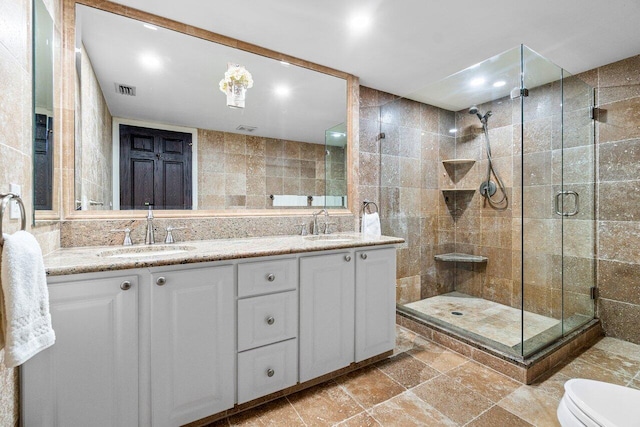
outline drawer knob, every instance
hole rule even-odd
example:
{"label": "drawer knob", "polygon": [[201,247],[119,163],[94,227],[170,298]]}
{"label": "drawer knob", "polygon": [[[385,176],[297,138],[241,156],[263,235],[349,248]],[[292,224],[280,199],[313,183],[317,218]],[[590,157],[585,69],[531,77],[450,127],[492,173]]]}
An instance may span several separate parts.
{"label": "drawer knob", "polygon": [[129,281],[123,281],[120,286],[121,289],[125,291],[130,289],[131,287],[131,282]]}
{"label": "drawer knob", "polygon": [[351,261],[351,257],[350,255],[346,255],[344,258],[346,262],[350,262]]}
{"label": "drawer knob", "polygon": [[267,279],[269,282],[273,282],[275,279],[275,275],[271,273],[272,274],[268,274]]}
{"label": "drawer knob", "polygon": [[269,368],[266,372],[268,377],[273,377],[275,373],[275,371],[273,369]]}
{"label": "drawer knob", "polygon": [[367,254],[365,253],[363,253],[360,255],[362,259],[367,259]]}
{"label": "drawer knob", "polygon": [[165,285],[166,281],[165,277],[160,277],[156,280],[156,284],[159,286],[161,286]]}
{"label": "drawer knob", "polygon": [[269,325],[273,325],[275,322],[275,321],[274,317],[270,316],[266,319],[266,323]]}

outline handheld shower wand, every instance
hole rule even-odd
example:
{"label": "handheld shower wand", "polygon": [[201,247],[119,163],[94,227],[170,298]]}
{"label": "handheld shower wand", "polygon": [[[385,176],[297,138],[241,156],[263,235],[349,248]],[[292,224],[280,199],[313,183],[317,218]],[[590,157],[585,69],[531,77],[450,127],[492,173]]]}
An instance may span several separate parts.
{"label": "handheld shower wand", "polygon": [[492,115],[492,111],[487,111],[484,115],[484,116],[480,113],[478,108],[476,107],[478,106],[471,106],[469,110],[469,114],[475,114],[481,122],[482,124],[486,126],[487,124],[488,118]]}
{"label": "handheld shower wand", "polygon": [[[476,115],[482,124],[485,138],[488,163],[486,179],[485,181],[481,183],[479,191],[483,197],[488,201],[489,205],[496,209],[502,210],[508,208],[508,199],[506,193],[504,184],[493,166],[493,162],[488,131],[488,119],[492,114],[491,110],[482,115],[476,105],[469,108],[469,114]],[[491,198],[496,192],[499,186],[503,196],[499,201],[495,201]],[[497,186],[495,182],[491,181],[491,176],[492,172],[495,177],[498,184]]]}

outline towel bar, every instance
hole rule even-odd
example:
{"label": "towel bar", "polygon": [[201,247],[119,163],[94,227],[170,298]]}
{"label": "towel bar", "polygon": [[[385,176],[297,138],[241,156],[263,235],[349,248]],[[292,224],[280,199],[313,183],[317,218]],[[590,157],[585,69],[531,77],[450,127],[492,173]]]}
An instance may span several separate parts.
{"label": "towel bar", "polygon": [[25,208],[22,200],[18,194],[12,193],[8,193],[4,194],[0,194],[1,201],[0,204],[0,246],[2,246],[4,242],[4,238],[2,237],[3,229],[3,218],[5,210],[11,199],[15,200],[20,208],[21,216],[21,230],[25,231],[26,227],[26,217]]}
{"label": "towel bar", "polygon": [[375,212],[379,212],[379,210],[378,205],[374,202],[365,200],[364,202],[363,200],[363,205],[362,212],[371,214],[371,206],[372,204],[375,208]]}

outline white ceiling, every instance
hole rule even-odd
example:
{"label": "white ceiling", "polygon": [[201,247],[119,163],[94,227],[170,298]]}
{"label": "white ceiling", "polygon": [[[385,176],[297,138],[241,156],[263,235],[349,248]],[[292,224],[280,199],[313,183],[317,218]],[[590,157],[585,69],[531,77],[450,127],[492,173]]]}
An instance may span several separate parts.
{"label": "white ceiling", "polygon": [[[575,74],[640,53],[640,0],[543,0],[529,1],[507,0],[460,0],[450,1],[406,0],[325,0],[321,2],[306,0],[235,0],[231,2],[194,0],[116,0],[116,2],[252,43],[359,76],[361,84],[402,96],[407,96],[447,76],[523,43],[571,73]],[[353,32],[347,24],[356,13],[369,14],[372,24],[368,31]]]}
{"label": "white ceiling", "polygon": [[[82,42],[91,63],[112,116],[150,123],[240,133],[280,139],[324,144],[326,131],[346,122],[346,80],[292,65],[284,65],[275,60],[159,27],[154,30],[144,27],[141,22],[85,6],[79,5],[77,9],[76,32],[77,49]],[[226,107],[226,95],[219,90],[218,82],[224,77],[228,62],[244,65],[253,76],[254,86],[246,92],[246,108],[234,109]],[[347,134],[333,130],[327,140],[332,145],[343,145]],[[135,97],[116,93],[116,83],[136,87]],[[290,92],[285,96],[278,96],[275,92],[279,86],[286,86]],[[251,133],[236,130],[239,125],[258,128]]]}

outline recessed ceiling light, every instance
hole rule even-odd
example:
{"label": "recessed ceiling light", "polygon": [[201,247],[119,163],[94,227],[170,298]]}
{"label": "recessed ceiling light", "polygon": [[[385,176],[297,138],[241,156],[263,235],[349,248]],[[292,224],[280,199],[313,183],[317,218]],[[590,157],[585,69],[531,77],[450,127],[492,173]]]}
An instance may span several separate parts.
{"label": "recessed ceiling light", "polygon": [[497,81],[493,83],[493,87],[499,88],[497,87],[500,87],[505,86],[506,82],[501,80],[502,81]]}
{"label": "recessed ceiling light", "polygon": [[279,85],[278,87],[277,85],[274,91],[278,96],[285,97],[289,95],[291,91],[289,87],[284,85]]}
{"label": "recessed ceiling light", "polygon": [[146,23],[142,25],[144,26],[144,27],[151,30],[157,31],[159,29],[156,26]]}
{"label": "recessed ceiling light", "polygon": [[482,85],[486,82],[485,78],[481,77],[479,77],[471,80],[470,83],[471,86],[478,86]]}
{"label": "recessed ceiling light", "polygon": [[367,31],[371,27],[372,23],[372,19],[370,14],[361,12],[352,15],[349,21],[349,28],[353,34],[361,34]]}
{"label": "recessed ceiling light", "polygon": [[451,128],[450,130],[449,128],[449,133],[456,133],[457,131],[457,129],[455,128]]}

